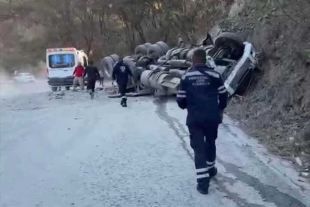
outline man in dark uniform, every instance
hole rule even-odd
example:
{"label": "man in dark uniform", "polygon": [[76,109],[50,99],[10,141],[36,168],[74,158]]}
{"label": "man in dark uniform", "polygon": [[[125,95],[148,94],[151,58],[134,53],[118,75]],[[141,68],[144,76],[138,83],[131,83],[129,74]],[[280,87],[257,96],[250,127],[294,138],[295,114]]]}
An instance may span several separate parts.
{"label": "man in dark uniform", "polygon": [[87,76],[87,87],[90,91],[91,89],[90,95],[92,100],[94,97],[94,95],[96,82],[100,77],[100,75],[97,67],[93,65],[93,61],[90,60],[87,67],[85,68],[85,72],[83,76],[85,78],[86,74]]}
{"label": "man in dark uniform", "polygon": [[219,73],[206,65],[206,51],[199,49],[193,53],[192,63],[193,61],[193,66],[183,75],[177,97],[178,106],[182,109],[187,109],[188,113],[186,123],[189,129],[190,135],[190,144],[194,151],[196,172],[197,176],[197,190],[203,194],[208,194],[209,184],[210,179],[217,174],[217,170],[215,166],[216,152],[216,147],[215,142],[217,138],[219,124],[222,122],[223,112],[227,105],[228,94]]}
{"label": "man in dark uniform", "polygon": [[121,104],[123,107],[127,107],[127,102],[126,91],[128,80],[128,76],[133,76],[131,71],[128,65],[124,63],[123,59],[121,57],[120,59],[116,65],[114,66],[112,76],[114,82],[115,79],[119,87],[119,91],[121,95]]}

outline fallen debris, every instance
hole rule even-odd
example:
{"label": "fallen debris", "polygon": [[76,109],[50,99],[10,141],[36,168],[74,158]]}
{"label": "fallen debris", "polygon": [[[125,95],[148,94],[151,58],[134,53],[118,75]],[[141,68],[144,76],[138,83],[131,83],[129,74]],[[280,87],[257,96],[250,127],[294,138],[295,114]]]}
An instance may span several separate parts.
{"label": "fallen debris", "polygon": [[65,92],[64,91],[60,91],[58,92],[53,92],[49,93],[49,97],[50,95],[51,97],[49,100],[53,99],[51,98],[59,99],[63,99],[64,95],[65,97]]}
{"label": "fallen debris", "polygon": [[310,178],[310,173],[308,172],[301,172],[301,176],[305,178]]}
{"label": "fallen debris", "polygon": [[295,157],[295,160],[298,165],[301,166],[303,165],[301,159],[299,157]]}

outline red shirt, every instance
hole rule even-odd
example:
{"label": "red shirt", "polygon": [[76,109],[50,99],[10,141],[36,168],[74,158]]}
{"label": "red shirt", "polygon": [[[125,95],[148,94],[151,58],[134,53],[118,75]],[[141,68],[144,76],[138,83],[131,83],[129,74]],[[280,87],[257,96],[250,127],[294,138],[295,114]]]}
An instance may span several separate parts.
{"label": "red shirt", "polygon": [[76,68],[75,66],[75,69],[73,73],[74,76],[77,77],[83,77],[84,69],[85,68],[81,66],[77,66]]}

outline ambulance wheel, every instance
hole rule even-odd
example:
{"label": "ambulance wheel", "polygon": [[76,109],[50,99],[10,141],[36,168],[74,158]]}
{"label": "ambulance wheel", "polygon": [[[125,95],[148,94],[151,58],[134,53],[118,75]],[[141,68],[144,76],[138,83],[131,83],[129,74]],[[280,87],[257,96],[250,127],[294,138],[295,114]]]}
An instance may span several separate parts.
{"label": "ambulance wheel", "polygon": [[66,88],[65,86],[66,90],[70,90],[70,86],[66,86]]}
{"label": "ambulance wheel", "polygon": [[51,90],[54,92],[56,92],[58,88],[59,87],[51,87]]}

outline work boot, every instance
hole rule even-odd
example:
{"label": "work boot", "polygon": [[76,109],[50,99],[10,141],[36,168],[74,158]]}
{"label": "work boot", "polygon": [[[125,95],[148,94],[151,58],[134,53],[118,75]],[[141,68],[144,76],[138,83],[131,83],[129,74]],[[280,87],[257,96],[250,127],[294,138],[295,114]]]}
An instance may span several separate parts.
{"label": "work boot", "polygon": [[217,169],[218,168],[214,167],[210,169],[209,172],[210,179],[216,176],[217,174]]}
{"label": "work boot", "polygon": [[122,107],[124,104],[124,99],[122,97],[120,104]]}
{"label": "work boot", "polygon": [[123,103],[123,107],[127,107],[127,99],[125,98]]}
{"label": "work boot", "polygon": [[94,99],[94,92],[90,92],[91,99]]}
{"label": "work boot", "polygon": [[209,194],[208,193],[209,187],[209,183],[210,179],[208,178],[203,178],[205,179],[200,179],[202,180],[198,181],[197,187],[197,191],[202,194],[205,195]]}

